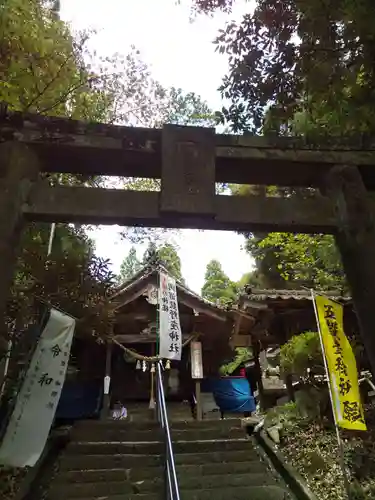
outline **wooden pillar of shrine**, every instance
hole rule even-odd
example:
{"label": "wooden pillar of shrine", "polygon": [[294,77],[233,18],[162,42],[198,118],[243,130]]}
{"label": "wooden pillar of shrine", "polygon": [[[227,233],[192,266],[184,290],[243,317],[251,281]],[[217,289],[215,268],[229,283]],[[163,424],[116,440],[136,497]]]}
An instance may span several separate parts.
{"label": "wooden pillar of shrine", "polygon": [[260,363],[259,357],[260,353],[260,344],[259,340],[253,339],[252,344],[254,363],[255,372],[256,376],[256,381],[258,388],[258,395],[260,407],[263,410],[266,406],[264,391],[262,376],[262,369]]}
{"label": "wooden pillar of shrine", "polygon": [[337,231],[335,235],[335,240],[341,255],[343,265],[351,292],[352,297],[357,316],[362,338],[373,373],[375,375],[375,224],[372,207],[367,191],[358,168],[354,166],[340,165],[332,168],[326,178],[326,193],[333,202],[337,221]]}
{"label": "wooden pillar of shrine", "polygon": [[[294,402],[296,401],[296,397],[294,388],[293,383],[293,377],[290,373],[285,376],[285,383],[287,391],[288,401],[290,402]],[[280,330],[281,335],[280,335],[283,340],[283,344],[287,343],[290,338],[292,337],[293,333],[288,326],[287,321],[285,321],[285,316],[280,325]]]}
{"label": "wooden pillar of shrine", "polygon": [[190,341],[190,355],[191,377],[195,384],[194,390],[195,394],[196,402],[196,419],[200,422],[203,418],[203,412],[201,392],[201,382],[203,378],[203,366],[202,347],[202,343],[198,341]]}
{"label": "wooden pillar of shrine", "polygon": [[5,321],[5,314],[10,288],[12,284],[18,248],[22,231],[24,225],[23,206],[27,203],[32,186],[38,177],[39,169],[39,163],[34,153],[26,145],[16,142],[5,142],[0,144],[0,355],[7,347],[7,338],[8,334]]}
{"label": "wooden pillar of shrine", "polygon": [[[110,409],[110,393],[111,375],[112,359],[113,343],[111,340],[107,340],[106,347],[106,351],[105,370],[103,384],[104,391],[102,408],[100,418],[102,419],[106,419],[109,417]],[[106,384],[107,386],[106,379],[108,376],[109,378],[108,390],[106,390]]]}

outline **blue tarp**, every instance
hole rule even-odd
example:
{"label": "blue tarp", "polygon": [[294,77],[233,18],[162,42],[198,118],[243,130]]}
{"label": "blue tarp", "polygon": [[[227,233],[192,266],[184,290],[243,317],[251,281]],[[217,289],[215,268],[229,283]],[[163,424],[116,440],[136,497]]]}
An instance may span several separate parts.
{"label": "blue tarp", "polygon": [[72,420],[90,418],[98,416],[102,403],[102,383],[94,382],[65,381],[56,413],[56,419],[67,420]]}
{"label": "blue tarp", "polygon": [[256,410],[256,405],[248,380],[242,377],[223,377],[216,379],[208,379],[204,384],[204,390],[212,392],[216,403],[222,412],[252,412]]}

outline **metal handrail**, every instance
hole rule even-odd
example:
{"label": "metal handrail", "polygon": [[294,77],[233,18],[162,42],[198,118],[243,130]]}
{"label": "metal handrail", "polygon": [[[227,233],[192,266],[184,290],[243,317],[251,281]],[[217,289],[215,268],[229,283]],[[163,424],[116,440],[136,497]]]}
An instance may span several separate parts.
{"label": "metal handrail", "polygon": [[163,382],[162,369],[161,362],[159,361],[156,368],[157,394],[157,402],[158,418],[164,433],[166,451],[165,460],[165,473],[166,495],[166,499],[171,500],[180,500],[179,490],[175,465],[172,443],[168,419],[166,405]]}

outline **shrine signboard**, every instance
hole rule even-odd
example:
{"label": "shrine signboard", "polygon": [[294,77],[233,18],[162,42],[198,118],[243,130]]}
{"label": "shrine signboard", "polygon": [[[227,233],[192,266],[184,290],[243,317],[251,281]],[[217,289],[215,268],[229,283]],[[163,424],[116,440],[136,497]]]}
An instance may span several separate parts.
{"label": "shrine signboard", "polygon": [[59,311],[52,309],[50,313],[50,317],[42,333],[28,369],[7,428],[0,450],[0,464],[15,467],[34,466],[40,457],[45,446],[55,414],[64,382],[70,354],[71,345],[75,328],[75,320]]}
{"label": "shrine signboard", "polygon": [[196,341],[192,341],[190,345],[191,349],[191,375],[193,379],[203,379],[203,374],[202,351],[202,346],[201,342]]}
{"label": "shrine signboard", "polygon": [[177,295],[176,283],[175,279],[170,276],[166,273],[160,271],[159,300],[159,342],[160,340],[159,354],[161,358],[180,361],[182,348],[182,335],[180,323]]}

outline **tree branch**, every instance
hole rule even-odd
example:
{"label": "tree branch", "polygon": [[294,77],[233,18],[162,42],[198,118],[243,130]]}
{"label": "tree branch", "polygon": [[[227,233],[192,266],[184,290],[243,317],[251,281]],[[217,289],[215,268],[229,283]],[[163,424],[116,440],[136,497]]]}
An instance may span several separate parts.
{"label": "tree branch", "polygon": [[[61,65],[59,69],[53,78],[46,84],[42,90],[39,90],[39,89],[36,83],[36,86],[37,94],[26,106],[23,112],[27,112],[32,106],[32,105],[36,103],[41,96],[43,96],[48,89],[57,79],[61,73],[62,70],[67,64],[71,59],[74,54],[71,54]],[[35,76],[35,72],[33,71],[34,76]],[[31,65],[32,67],[32,62]]]}
{"label": "tree branch", "polygon": [[66,91],[54,104],[43,109],[38,112],[41,114],[43,114],[54,109],[56,107],[66,101],[67,97],[81,87],[85,85],[88,81],[86,82],[81,82],[77,85],[75,85]]}

